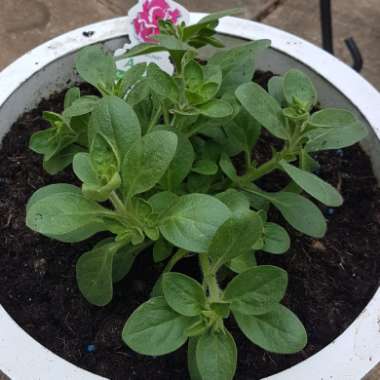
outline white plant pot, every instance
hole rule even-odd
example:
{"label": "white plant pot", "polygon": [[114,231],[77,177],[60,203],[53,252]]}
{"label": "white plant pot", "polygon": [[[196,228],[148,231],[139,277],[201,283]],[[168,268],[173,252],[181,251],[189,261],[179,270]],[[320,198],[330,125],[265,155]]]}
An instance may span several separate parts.
{"label": "white plant pot", "polygon": [[[277,29],[258,23],[237,18],[228,17],[221,20],[218,31],[225,36],[229,45],[246,40],[266,38],[272,40],[272,48],[258,61],[258,68],[281,73],[292,67],[297,67],[307,72],[312,78],[319,92],[322,105],[347,107],[354,111],[370,129],[370,135],[362,145],[371,157],[375,173],[380,179],[380,94],[365,80],[349,67],[321,49],[295,36]],[[87,26],[65,34],[38,47],[23,56],[0,73],[0,141],[20,115],[36,106],[42,98],[67,87],[67,80],[75,80],[73,65],[75,52],[84,46],[96,43],[103,43],[108,48],[114,50],[124,44],[128,33],[127,18],[122,17]],[[378,290],[367,306],[349,328],[333,342],[308,359],[287,370],[269,377],[267,380],[359,380],[380,360],[380,291]],[[94,380],[103,378],[78,368],[52,353],[37,342],[16,324],[0,305],[0,369],[13,380],[64,380]],[[194,12],[190,18],[195,22],[204,15]],[[83,33],[90,31],[95,32],[87,38]]]}

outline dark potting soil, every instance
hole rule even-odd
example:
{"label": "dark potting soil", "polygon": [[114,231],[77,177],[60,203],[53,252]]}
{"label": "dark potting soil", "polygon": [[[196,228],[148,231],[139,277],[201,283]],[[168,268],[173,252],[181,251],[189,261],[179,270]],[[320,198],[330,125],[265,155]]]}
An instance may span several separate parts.
{"label": "dark potting soil", "polygon": [[[163,266],[154,264],[149,250],[140,255],[129,275],[115,287],[115,296],[111,304],[102,308],[92,306],[80,295],[75,278],[75,263],[80,255],[90,249],[97,238],[78,244],[65,244],[51,240],[29,230],[25,225],[25,204],[35,190],[50,183],[66,182],[78,183],[70,169],[51,177],[43,171],[40,156],[28,150],[28,141],[33,132],[47,127],[47,123],[40,118],[43,110],[61,111],[63,102],[63,93],[42,101],[35,110],[25,113],[14,125],[4,139],[0,153],[0,273],[1,284],[0,302],[17,322],[33,337],[58,355],[83,368],[115,380],[143,379],[162,380],[170,378],[178,380],[187,379],[186,349],[161,357],[149,357],[136,354],[126,347],[121,340],[121,330],[130,313],[148,298],[150,291]],[[365,307],[379,285],[380,271],[380,192],[371,169],[370,160],[357,144],[345,150],[322,152],[316,157],[321,164],[320,175],[341,191],[346,203],[338,209],[322,208],[328,221],[328,232],[324,239],[317,240],[304,236],[289,228],[292,239],[292,249],[284,255],[257,254],[259,263],[268,263],[280,266],[288,271],[290,282],[284,303],[294,311],[304,323],[308,332],[309,343],[302,352],[292,355],[276,355],[268,353],[250,343],[240,332],[232,319],[227,323],[236,340],[238,348],[238,366],[236,380],[256,380],[287,368],[307,358],[321,349],[343,332]],[[259,162],[270,157],[268,136],[263,136],[253,154]],[[182,260],[176,270],[198,274],[195,258]],[[274,189],[282,180],[280,175],[266,177],[262,185]],[[264,85],[271,74],[262,73],[255,80]],[[271,219],[280,217],[274,213]]]}

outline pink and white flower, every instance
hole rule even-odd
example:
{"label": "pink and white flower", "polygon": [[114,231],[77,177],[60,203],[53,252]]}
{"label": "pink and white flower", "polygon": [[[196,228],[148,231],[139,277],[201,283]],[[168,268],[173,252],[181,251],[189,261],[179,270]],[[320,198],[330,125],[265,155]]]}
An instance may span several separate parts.
{"label": "pink and white flower", "polygon": [[143,4],[142,9],[133,20],[133,24],[135,29],[136,34],[141,41],[148,42],[156,42],[149,37],[154,35],[159,34],[159,30],[158,25],[159,20],[168,20],[176,23],[181,16],[179,9],[172,9],[168,3],[164,0],[146,0]]}

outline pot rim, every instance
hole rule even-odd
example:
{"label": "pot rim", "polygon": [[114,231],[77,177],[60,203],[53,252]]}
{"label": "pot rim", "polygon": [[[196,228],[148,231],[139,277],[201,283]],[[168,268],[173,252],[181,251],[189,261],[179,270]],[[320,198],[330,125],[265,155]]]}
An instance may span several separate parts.
{"label": "pot rim", "polygon": [[[380,93],[359,74],[336,58],[318,47],[300,38],[276,28],[259,23],[234,17],[227,17],[222,19],[217,29],[219,33],[249,40],[267,38],[272,41],[272,48],[302,63],[322,77],[346,97],[368,122],[378,139],[380,139]],[[380,337],[380,290],[379,288],[369,303],[353,323],[335,340],[310,358],[286,370],[264,379],[269,380],[319,379],[356,380],[363,377],[376,363],[376,358],[380,358],[380,346],[376,342]],[[26,373],[28,378],[45,380],[53,378],[76,380],[83,379],[94,380],[103,378],[79,368],[56,355],[38,343],[14,321],[0,305],[0,368],[14,380],[23,379]],[[66,33],[39,46],[24,55],[0,72],[0,109],[9,97],[31,77],[53,62],[85,46],[125,36],[128,32],[127,16],[124,16],[88,25]],[[202,13],[191,13],[191,23],[196,22],[206,14]],[[90,31],[96,31],[92,36],[86,37],[84,33]]]}

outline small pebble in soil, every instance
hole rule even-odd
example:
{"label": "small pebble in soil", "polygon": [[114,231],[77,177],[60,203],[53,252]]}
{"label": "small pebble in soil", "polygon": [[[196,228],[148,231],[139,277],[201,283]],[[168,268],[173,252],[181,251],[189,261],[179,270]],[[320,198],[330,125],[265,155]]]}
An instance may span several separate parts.
{"label": "small pebble in soil", "polygon": [[335,213],[335,209],[333,208],[327,208],[324,212],[326,216],[331,216]]}
{"label": "small pebble in soil", "polygon": [[344,151],[341,149],[337,149],[336,151],[336,155],[339,157],[343,157],[344,155]]}
{"label": "small pebble in soil", "polygon": [[92,353],[96,351],[96,346],[93,344],[89,344],[85,347],[85,351],[88,353]]}

